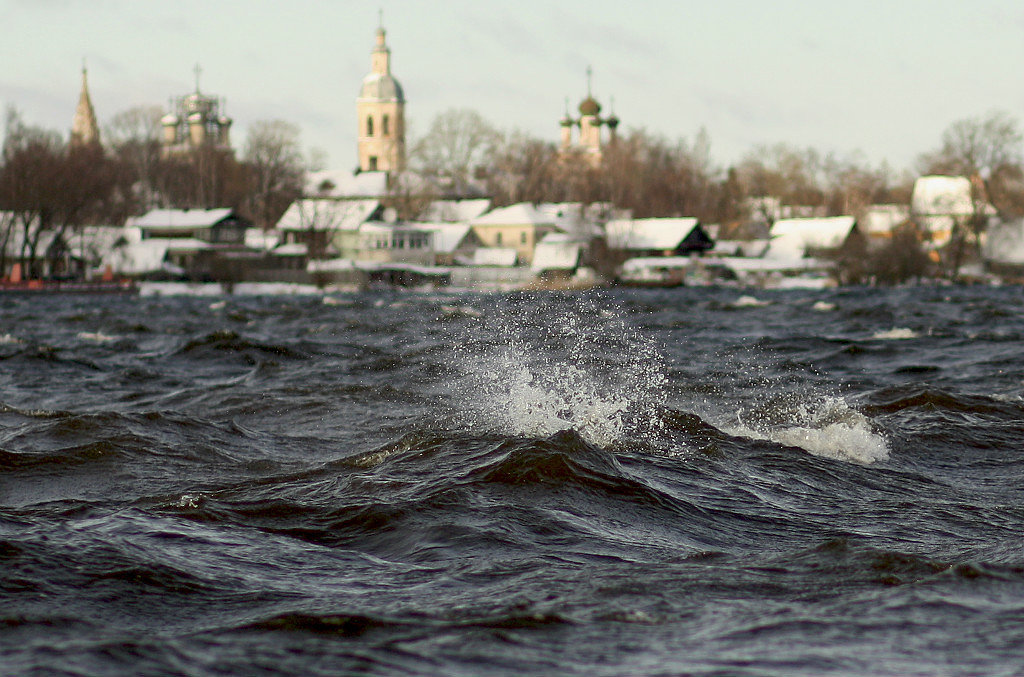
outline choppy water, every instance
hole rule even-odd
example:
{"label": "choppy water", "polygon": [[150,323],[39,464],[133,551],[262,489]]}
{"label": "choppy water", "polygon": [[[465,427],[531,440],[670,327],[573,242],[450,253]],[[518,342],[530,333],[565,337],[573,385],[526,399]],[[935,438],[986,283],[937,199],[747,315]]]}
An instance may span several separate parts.
{"label": "choppy water", "polygon": [[1,298],[0,308],[0,673],[7,675],[845,675],[1012,675],[1024,672],[1024,292],[1020,289],[930,289],[760,292],[754,298],[732,290],[611,291],[583,294],[371,294],[327,297]]}

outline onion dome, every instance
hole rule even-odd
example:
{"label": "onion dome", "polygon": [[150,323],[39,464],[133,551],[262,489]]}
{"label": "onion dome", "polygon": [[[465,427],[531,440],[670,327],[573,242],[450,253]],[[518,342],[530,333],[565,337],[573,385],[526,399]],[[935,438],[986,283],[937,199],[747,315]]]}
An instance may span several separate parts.
{"label": "onion dome", "polygon": [[208,113],[214,108],[214,102],[209,98],[197,92],[188,96],[185,100],[185,109],[191,113]]}
{"label": "onion dome", "polygon": [[179,124],[180,120],[176,114],[170,113],[161,118],[161,124],[164,126],[176,126]]}
{"label": "onion dome", "polygon": [[579,106],[579,111],[581,115],[588,116],[594,116],[599,114],[601,109],[600,104],[591,96],[589,96],[581,102]]}

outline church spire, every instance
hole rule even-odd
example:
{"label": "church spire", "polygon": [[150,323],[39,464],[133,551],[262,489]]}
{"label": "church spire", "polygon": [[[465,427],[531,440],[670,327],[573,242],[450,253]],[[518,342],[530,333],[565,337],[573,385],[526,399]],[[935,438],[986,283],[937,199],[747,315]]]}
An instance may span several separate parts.
{"label": "church spire", "polygon": [[380,23],[377,29],[375,45],[371,57],[371,72],[381,75],[389,75],[391,70],[390,65],[390,50],[386,43],[386,32],[382,22],[382,10],[380,13]]}
{"label": "church spire", "polygon": [[72,122],[70,145],[79,147],[100,145],[100,135],[95,113],[88,90],[87,77],[87,70],[83,59],[82,74],[82,86],[79,101]]}

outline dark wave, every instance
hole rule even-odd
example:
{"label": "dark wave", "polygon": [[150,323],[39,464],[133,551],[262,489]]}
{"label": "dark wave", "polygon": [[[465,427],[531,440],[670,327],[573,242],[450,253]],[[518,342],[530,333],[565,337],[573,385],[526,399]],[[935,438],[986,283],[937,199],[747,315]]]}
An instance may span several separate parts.
{"label": "dark wave", "polygon": [[279,344],[265,343],[246,338],[231,330],[219,330],[201,337],[189,340],[177,350],[177,354],[197,358],[211,357],[227,354],[236,354],[251,359],[255,356],[266,357],[284,358],[293,360],[306,359],[308,355],[287,346]]}

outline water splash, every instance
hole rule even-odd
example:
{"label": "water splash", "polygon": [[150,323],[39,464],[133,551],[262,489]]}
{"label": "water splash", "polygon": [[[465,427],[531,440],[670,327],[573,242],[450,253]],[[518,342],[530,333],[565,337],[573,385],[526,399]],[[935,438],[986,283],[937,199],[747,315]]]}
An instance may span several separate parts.
{"label": "water splash", "polygon": [[[736,424],[722,428],[731,434],[754,439],[767,440],[786,445],[800,448],[814,455],[844,461],[865,464],[888,460],[889,452],[885,436],[874,430],[869,418],[854,409],[840,396],[801,401],[791,406],[780,406],[775,402],[759,412],[738,412]],[[750,413],[749,417],[744,420],[744,413]]]}
{"label": "water splash", "polygon": [[665,367],[653,340],[626,324],[619,310],[590,297],[551,295],[538,304],[534,295],[513,296],[477,318],[471,316],[467,337],[455,352],[452,366],[461,375],[454,386],[459,418],[463,424],[509,435],[545,436],[571,428],[592,444],[606,446],[632,439],[647,439],[659,429],[662,421],[649,412],[658,411],[664,403]]}

